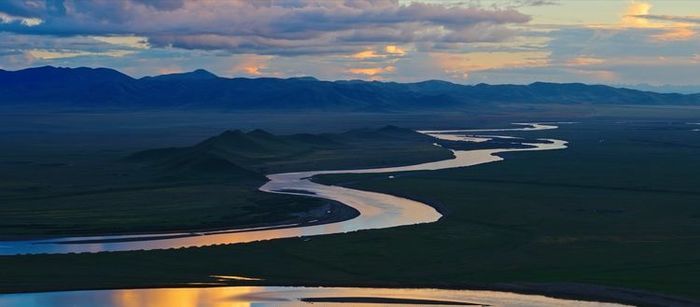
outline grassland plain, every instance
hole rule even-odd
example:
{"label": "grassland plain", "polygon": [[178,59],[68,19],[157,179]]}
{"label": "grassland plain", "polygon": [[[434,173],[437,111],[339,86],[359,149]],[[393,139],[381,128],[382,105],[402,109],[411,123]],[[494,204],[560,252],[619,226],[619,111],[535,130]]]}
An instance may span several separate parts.
{"label": "grassland plain", "polygon": [[570,141],[570,148],[562,151],[507,154],[506,161],[460,169],[399,174],[393,180],[384,175],[339,175],[321,177],[318,181],[407,196],[446,208],[448,214],[437,223],[316,237],[310,240],[288,239],[237,245],[172,250],[71,255],[45,255],[0,257],[0,292],[98,288],[174,286],[186,286],[192,283],[241,284],[245,282],[218,281],[210,275],[237,275],[264,278],[247,284],[290,285],[328,285],[460,287],[485,287],[506,283],[583,283],[628,288],[699,299],[700,279],[700,193],[698,189],[700,138],[682,122],[590,122],[563,126],[558,130],[517,133],[528,137],[553,137]]}
{"label": "grassland plain", "polygon": [[[353,209],[330,201],[265,193],[257,190],[266,180],[264,174],[271,172],[320,168],[354,168],[405,164],[449,158],[452,154],[448,150],[432,146],[430,138],[407,129],[388,126],[380,129],[359,129],[337,134],[301,134],[278,136],[259,130],[244,132],[238,130],[225,132],[190,146],[165,148],[120,155],[96,152],[77,154],[36,154],[0,160],[0,239],[9,239],[69,235],[88,235],[205,230],[312,222],[318,223],[353,217],[356,213]],[[331,217],[326,212],[343,213]]]}

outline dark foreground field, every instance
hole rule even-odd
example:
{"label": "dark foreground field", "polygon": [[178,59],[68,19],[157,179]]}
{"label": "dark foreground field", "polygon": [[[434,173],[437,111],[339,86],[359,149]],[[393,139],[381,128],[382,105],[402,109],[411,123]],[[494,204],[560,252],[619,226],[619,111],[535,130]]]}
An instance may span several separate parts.
{"label": "dark foreground field", "polygon": [[[403,286],[519,289],[503,285],[534,285],[518,290],[554,294],[572,283],[626,288],[700,300],[700,197],[700,158],[700,135],[682,121],[627,122],[607,120],[564,125],[558,130],[522,133],[526,137],[552,137],[570,141],[570,148],[563,151],[514,153],[506,155],[506,161],[454,170],[400,174],[393,180],[384,175],[347,175],[318,178],[319,181],[408,196],[445,208],[449,214],[437,223],[316,237],[310,240],[288,239],[237,245],[173,250],[71,255],[47,255],[0,257],[0,292],[11,292],[76,289],[170,286],[186,286],[195,283],[228,284]],[[256,282],[220,281],[210,275],[238,275],[265,279]],[[593,290],[577,296],[614,300],[617,296]],[[543,285],[550,285],[552,292],[543,291]],[[571,291],[559,291],[559,295],[571,295]]]}

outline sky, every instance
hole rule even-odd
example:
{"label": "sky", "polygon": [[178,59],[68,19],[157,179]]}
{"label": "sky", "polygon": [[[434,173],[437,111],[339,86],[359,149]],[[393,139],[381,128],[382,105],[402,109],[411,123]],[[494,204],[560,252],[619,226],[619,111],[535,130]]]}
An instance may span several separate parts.
{"label": "sky", "polygon": [[0,5],[0,69],[11,70],[47,65],[73,67],[110,67],[135,77],[190,71],[201,68],[226,77],[275,77],[314,76],[323,80],[357,79],[408,82],[439,79],[465,84],[487,83],[576,82],[609,84],[700,85],[700,0],[502,0],[461,0],[449,1],[427,0],[218,0],[93,0],[1,0]]}

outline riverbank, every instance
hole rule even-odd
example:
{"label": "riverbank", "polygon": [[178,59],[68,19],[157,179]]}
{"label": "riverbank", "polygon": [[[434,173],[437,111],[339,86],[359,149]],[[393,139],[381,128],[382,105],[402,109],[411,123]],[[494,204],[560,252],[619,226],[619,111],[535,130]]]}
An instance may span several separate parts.
{"label": "riverbank", "polygon": [[367,288],[401,288],[424,289],[471,290],[495,291],[531,295],[540,295],[553,298],[578,301],[603,302],[637,306],[666,306],[691,307],[700,305],[700,300],[667,295],[646,291],[617,287],[577,283],[533,283],[524,282],[520,283],[473,284],[465,285],[441,285],[414,283],[402,283],[401,285],[393,284],[347,285],[321,285],[305,284],[292,286],[311,287],[346,287]]}
{"label": "riverbank", "polygon": [[[316,207],[311,207],[306,211],[294,213],[291,219],[269,223],[262,223],[239,225],[241,224],[233,224],[230,226],[181,229],[174,229],[167,231],[139,232],[137,231],[126,234],[120,233],[106,233],[86,234],[85,238],[96,238],[78,241],[81,243],[93,243],[124,242],[157,239],[168,239],[189,237],[205,235],[209,234],[242,233],[267,229],[282,229],[320,225],[340,222],[352,219],[358,216],[359,212],[351,207],[335,201],[327,200],[319,200]],[[4,241],[8,242],[29,240],[30,241],[55,240],[66,238],[65,236],[55,235],[57,236],[0,236],[0,241]]]}
{"label": "riverbank", "polygon": [[[700,305],[700,300],[661,294],[647,291],[609,286],[577,283],[505,283],[483,284],[476,283],[461,285],[410,283],[401,283],[335,284],[297,283],[281,285],[255,281],[222,281],[206,284],[156,285],[125,289],[93,287],[79,290],[82,292],[108,290],[124,291],[129,290],[139,290],[216,289],[224,287],[257,287],[319,289],[331,289],[336,288],[353,289],[355,293],[363,294],[363,289],[372,290],[377,289],[418,290],[425,289],[438,291],[442,290],[455,291],[489,291],[522,295],[535,295],[571,301],[608,303],[637,306],[668,306],[691,307]],[[365,295],[363,296],[331,297],[301,297],[300,301],[315,303],[386,303],[432,305],[436,304],[445,305],[480,305],[477,299],[473,298],[474,302],[457,302],[446,299],[423,300],[404,298],[391,298]],[[34,292],[28,291],[6,292],[0,291],[0,302],[3,294],[61,293],[52,291]]]}

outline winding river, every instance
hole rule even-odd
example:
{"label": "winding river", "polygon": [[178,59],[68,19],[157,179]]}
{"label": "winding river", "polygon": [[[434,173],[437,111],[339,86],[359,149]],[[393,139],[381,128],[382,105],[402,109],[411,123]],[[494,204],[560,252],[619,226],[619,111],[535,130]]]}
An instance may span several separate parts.
{"label": "winding river", "polygon": [[[316,183],[309,180],[312,176],[325,174],[374,173],[390,173],[444,169],[470,166],[503,160],[497,154],[507,152],[565,149],[567,142],[548,138],[525,148],[513,148],[470,150],[452,150],[454,155],[452,159],[406,166],[368,169],[297,172],[268,175],[269,181],[259,189],[266,192],[318,197],[338,201],[359,210],[360,215],[353,219],[329,224],[308,226],[290,225],[274,228],[237,229],[213,232],[139,235],[72,237],[54,239],[0,242],[0,255],[48,253],[70,253],[161,249],[238,243],[283,238],[329,234],[434,222],[442,217],[435,209],[423,203],[390,195]],[[111,306],[118,307],[141,306],[164,307],[225,306],[294,306],[310,304],[317,306],[348,306],[427,305],[460,306],[470,305],[485,306],[622,306],[617,304],[558,299],[537,295],[529,295],[495,291],[432,289],[337,288],[333,287],[216,287],[217,283],[212,283],[203,288],[195,284],[190,288],[132,289],[72,291],[8,294],[0,295],[0,306]],[[556,129],[555,125],[535,124],[521,124],[520,128],[435,131],[418,131],[439,139],[455,141],[480,142],[495,138],[515,138],[506,136],[484,135],[472,135],[477,132],[524,131]],[[211,276],[215,278],[249,280],[243,277]]]}
{"label": "winding river", "polygon": [[[391,173],[447,169],[470,166],[504,160],[496,154],[508,152],[554,150],[565,149],[567,142],[554,139],[547,139],[540,143],[524,144],[531,146],[526,148],[513,148],[466,150],[452,150],[454,157],[450,159],[406,166],[349,170],[311,171],[273,174],[267,176],[269,181],[260,188],[261,191],[273,193],[309,196],[334,200],[354,208],[361,214],[353,219],[327,224],[306,226],[302,225],[287,225],[268,227],[201,232],[156,234],[70,237],[60,238],[0,242],[0,255],[36,254],[45,253],[73,253],[164,249],[194,247],[222,244],[232,244],[274,239],[350,232],[360,230],[375,229],[434,222],[440,219],[441,215],[432,207],[424,203],[391,195],[316,183],[309,179],[314,176],[328,174],[350,174]],[[555,125],[518,123],[523,127],[499,129],[418,131],[427,135],[444,140],[473,141],[488,138],[475,135],[465,136],[469,134],[487,132],[528,131],[556,129]],[[503,136],[488,136],[490,138]]]}

